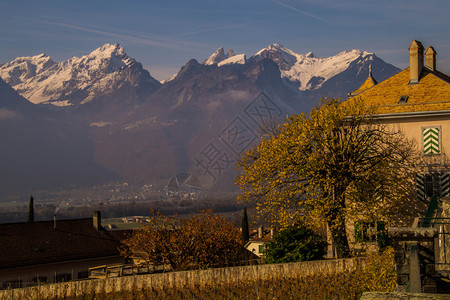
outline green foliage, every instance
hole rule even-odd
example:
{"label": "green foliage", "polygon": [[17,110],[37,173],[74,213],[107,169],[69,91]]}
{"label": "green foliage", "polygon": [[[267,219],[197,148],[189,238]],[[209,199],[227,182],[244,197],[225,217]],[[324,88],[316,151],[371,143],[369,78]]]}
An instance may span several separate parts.
{"label": "green foliage", "polygon": [[277,263],[296,262],[322,259],[326,252],[327,243],[318,235],[308,228],[301,226],[289,226],[276,234],[272,242],[268,243],[266,247],[265,254],[266,261],[269,263]]}
{"label": "green foliage", "polygon": [[242,238],[243,242],[245,242],[249,240],[249,228],[247,211],[246,207],[244,207],[243,212],[242,222],[241,226],[242,230]]}
{"label": "green foliage", "polygon": [[378,220],[389,217],[400,201],[408,198],[413,186],[410,179],[415,150],[414,144],[406,139],[401,131],[378,124],[362,101],[354,100],[344,103],[339,100],[331,100],[325,99],[320,106],[313,109],[309,115],[303,114],[290,117],[273,132],[268,134],[260,143],[242,156],[238,165],[241,173],[236,182],[241,190],[240,200],[255,202],[258,210],[268,219],[285,227],[300,219],[315,226],[328,225],[339,257],[349,256],[349,246],[346,231],[346,218],[365,211],[367,218]]}

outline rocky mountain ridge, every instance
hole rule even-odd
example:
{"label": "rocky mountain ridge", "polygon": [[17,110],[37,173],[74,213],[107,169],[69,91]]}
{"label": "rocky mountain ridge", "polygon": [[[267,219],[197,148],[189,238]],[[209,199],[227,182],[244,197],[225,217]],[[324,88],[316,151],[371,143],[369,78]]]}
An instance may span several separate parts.
{"label": "rocky mountain ridge", "polygon": [[19,58],[0,66],[0,133],[5,142],[0,152],[1,157],[9,157],[6,168],[0,168],[0,192],[14,186],[21,189],[79,183],[92,185],[109,179],[140,184],[165,184],[177,174],[190,174],[197,177],[205,191],[231,191],[236,173],[236,162],[241,154],[258,141],[261,128],[269,122],[282,120],[288,114],[306,112],[323,96],[345,97],[347,93],[357,89],[368,76],[368,66],[372,64],[374,77],[380,81],[400,71],[371,53],[355,50],[344,52],[330,58],[317,58],[312,53],[298,54],[277,44],[273,44],[247,59],[245,55],[221,48],[201,63],[194,59],[188,61],[172,79],[160,84],[138,62],[129,57],[120,45],[106,44],[87,55],[56,63],[44,54]]}
{"label": "rocky mountain ridge", "polygon": [[[112,96],[119,90],[125,90],[136,98],[141,96],[145,98],[161,86],[140,63],[127,55],[123,47],[118,44],[105,44],[87,55],[80,57],[74,57],[68,60],[57,63],[45,54],[28,57],[21,57],[0,66],[0,77],[14,88],[23,97],[36,104],[52,104],[58,106],[69,106],[86,104],[97,98],[106,98]],[[209,66],[243,65],[269,59],[277,64],[281,72],[281,77],[290,85],[302,92],[312,93],[316,96],[322,96],[318,91],[332,81],[350,69],[358,75],[368,69],[368,65],[373,64],[374,73],[391,73],[399,70],[381,60],[373,53],[356,49],[342,52],[336,55],[325,58],[316,57],[313,53],[299,54],[278,44],[272,44],[248,58],[243,54],[235,54],[231,48],[225,54],[224,47],[220,48],[202,62],[202,65]],[[335,91],[336,96],[346,96],[341,90]],[[177,73],[163,85],[183,74]],[[348,93],[352,87],[347,84]],[[359,80],[352,80],[357,84]]]}
{"label": "rocky mountain ridge", "polygon": [[29,57],[20,57],[0,67],[0,77],[26,99],[35,104],[52,104],[58,106],[70,106],[88,103],[95,98],[108,96],[122,89],[137,89],[141,88],[150,90],[158,88],[160,84],[135,60],[128,56],[122,46],[118,44],[105,44],[87,55],[80,57],[74,57],[59,63],[55,63],[45,54]]}

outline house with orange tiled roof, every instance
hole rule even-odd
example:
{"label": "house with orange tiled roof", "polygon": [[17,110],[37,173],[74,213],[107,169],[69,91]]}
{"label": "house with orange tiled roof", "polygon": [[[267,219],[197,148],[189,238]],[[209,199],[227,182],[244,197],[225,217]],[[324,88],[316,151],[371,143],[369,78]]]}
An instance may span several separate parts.
{"label": "house with orange tiled roof", "polygon": [[417,197],[427,204],[433,195],[437,198],[450,195],[450,164],[449,160],[450,146],[450,77],[436,69],[436,50],[430,46],[425,51],[421,42],[413,40],[409,47],[410,67],[379,83],[375,83],[371,75],[359,89],[349,94],[349,98],[356,97],[361,97],[367,105],[374,108],[376,116],[380,123],[402,130],[408,138],[415,140],[421,151],[422,155],[420,165],[417,171]]}

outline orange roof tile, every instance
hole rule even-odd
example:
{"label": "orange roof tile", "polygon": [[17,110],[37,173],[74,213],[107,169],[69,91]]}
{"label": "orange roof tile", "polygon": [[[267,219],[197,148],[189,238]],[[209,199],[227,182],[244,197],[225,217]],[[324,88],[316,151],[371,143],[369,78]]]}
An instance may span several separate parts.
{"label": "orange roof tile", "polygon": [[352,92],[351,95],[355,95],[359,94],[364,91],[376,85],[377,83],[373,78],[371,75],[369,75],[365,82],[362,84],[360,88]]}
{"label": "orange roof tile", "polygon": [[[413,112],[423,111],[446,110],[450,110],[450,90],[449,77],[439,72],[433,72],[425,68],[422,73],[418,84],[409,84],[409,67],[399,73],[376,85],[358,94],[365,102],[368,105],[376,108],[376,113],[390,113]],[[401,96],[408,96],[407,102],[398,104]]]}

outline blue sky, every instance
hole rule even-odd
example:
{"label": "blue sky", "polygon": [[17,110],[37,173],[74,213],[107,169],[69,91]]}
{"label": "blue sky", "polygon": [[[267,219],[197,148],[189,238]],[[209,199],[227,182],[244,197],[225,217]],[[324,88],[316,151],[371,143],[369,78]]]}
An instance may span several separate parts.
{"label": "blue sky", "polygon": [[0,0],[0,63],[8,62],[18,56],[29,56],[45,53],[58,62],[72,57],[85,55],[105,43],[121,43],[129,55],[140,62],[158,79],[164,79],[175,73],[191,58],[201,61],[220,47],[231,48],[237,53],[244,53],[249,56],[272,43],[278,43],[298,53],[314,52],[318,57],[328,57],[344,50],[359,49],[373,52],[384,60],[401,68],[407,67],[409,60],[407,48],[413,39],[421,41],[425,47],[432,45],[437,50],[437,69],[450,75],[450,1],[446,0],[279,0],[226,0],[222,1],[206,0],[157,1],[151,0],[118,1],[114,0],[57,0]]}

